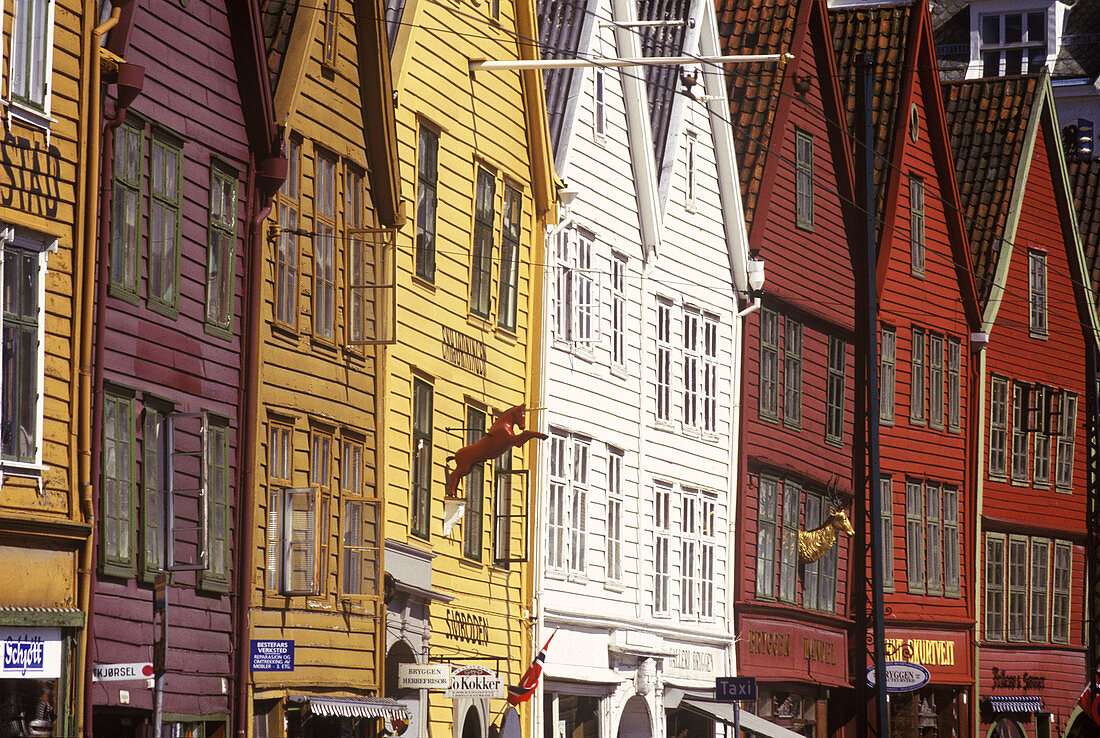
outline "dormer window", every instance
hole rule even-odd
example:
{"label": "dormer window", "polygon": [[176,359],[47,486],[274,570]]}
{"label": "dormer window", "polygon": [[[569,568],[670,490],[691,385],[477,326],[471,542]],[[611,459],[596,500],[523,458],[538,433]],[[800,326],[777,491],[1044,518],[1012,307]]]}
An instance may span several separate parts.
{"label": "dormer window", "polygon": [[1019,75],[1026,73],[1035,73],[1041,70],[1047,59],[1046,13],[1041,11],[982,15],[980,21],[982,76],[987,77]]}

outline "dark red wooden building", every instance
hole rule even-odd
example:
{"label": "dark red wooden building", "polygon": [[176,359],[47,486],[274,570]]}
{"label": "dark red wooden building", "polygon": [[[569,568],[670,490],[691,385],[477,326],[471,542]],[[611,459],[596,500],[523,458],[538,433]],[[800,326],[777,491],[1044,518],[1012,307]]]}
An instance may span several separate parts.
{"label": "dark red wooden building", "polygon": [[[167,579],[168,618],[163,707],[168,730],[190,735],[227,736],[237,682],[233,669],[239,646],[234,614],[236,515],[242,494],[236,479],[241,419],[243,288],[249,250],[259,245],[260,203],[274,190],[261,173],[278,153],[257,7],[253,1],[193,0],[188,4],[133,0],[105,40],[110,51],[145,73],[111,89],[103,109],[104,147],[101,169],[101,218],[95,353],[95,444],[98,566],[93,587],[89,663],[100,665],[154,662],[154,579],[158,573],[178,567]],[[145,679],[92,682],[88,702],[94,733],[105,736],[152,736],[153,681]]]}
{"label": "dark red wooden building", "polygon": [[727,54],[792,53],[795,61],[787,64],[731,66],[727,73],[750,247],[766,266],[767,277],[760,309],[744,318],[741,456],[736,560],[746,564],[734,568],[738,673],[757,677],[760,699],[746,707],[776,723],[809,736],[833,736],[844,723],[852,701],[848,664],[852,622],[849,596],[851,540],[843,533],[822,559],[802,565],[798,558],[798,532],[816,528],[852,499],[854,364],[854,288],[849,231],[860,222],[852,203],[852,169],[824,0],[784,0],[763,4],[743,0],[725,0],[718,5],[720,31]]}
{"label": "dark red wooden building", "polygon": [[[885,537],[885,606],[887,659],[918,663],[930,672],[930,683],[918,690],[890,695],[891,736],[973,735],[975,575],[973,551],[976,507],[974,458],[975,428],[971,414],[982,342],[971,339],[980,330],[978,308],[933,52],[926,1],[911,2],[865,5],[831,10],[836,55],[853,132],[855,127],[856,65],[865,53],[872,56],[876,216],[881,449],[880,461]],[[866,649],[853,649],[852,680],[864,680],[869,661]],[[852,576],[862,588],[867,576],[856,569]],[[866,717],[853,714],[853,725]],[[866,599],[853,605],[863,611]]]}
{"label": "dark red wooden building", "polygon": [[1095,301],[1080,245],[1049,76],[1002,77],[945,84],[944,93],[982,312],[982,329],[990,338],[982,371],[982,417],[978,487],[981,492],[978,597],[980,719],[983,731],[991,725],[1004,735],[1063,735],[1087,677],[1085,612],[1088,491],[1087,381],[1085,360],[1096,336]]}

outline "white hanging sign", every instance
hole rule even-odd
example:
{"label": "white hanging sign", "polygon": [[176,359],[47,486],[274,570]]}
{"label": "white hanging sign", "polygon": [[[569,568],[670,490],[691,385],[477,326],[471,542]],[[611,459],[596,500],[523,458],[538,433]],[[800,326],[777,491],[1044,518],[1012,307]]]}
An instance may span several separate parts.
{"label": "white hanging sign", "polygon": [[0,678],[19,679],[55,679],[61,676],[61,629],[54,627],[0,627]]}

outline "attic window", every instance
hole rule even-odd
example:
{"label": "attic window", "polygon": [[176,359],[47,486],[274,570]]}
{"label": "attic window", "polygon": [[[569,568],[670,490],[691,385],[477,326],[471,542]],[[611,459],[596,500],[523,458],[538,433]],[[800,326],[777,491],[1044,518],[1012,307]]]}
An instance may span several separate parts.
{"label": "attic window", "polygon": [[982,77],[1008,76],[1039,72],[1046,63],[1047,52],[1046,13],[1040,10],[1035,12],[982,15],[980,22]]}
{"label": "attic window", "polygon": [[911,106],[909,122],[909,135],[913,143],[916,143],[919,139],[919,117],[917,105],[915,103]]}

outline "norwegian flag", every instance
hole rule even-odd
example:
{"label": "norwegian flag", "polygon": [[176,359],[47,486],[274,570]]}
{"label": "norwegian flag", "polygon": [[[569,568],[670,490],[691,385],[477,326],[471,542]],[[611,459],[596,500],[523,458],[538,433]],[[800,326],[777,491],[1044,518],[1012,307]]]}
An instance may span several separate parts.
{"label": "norwegian flag", "polygon": [[1100,725],[1100,671],[1098,671],[1092,682],[1086,684],[1084,690],[1079,698],[1078,703],[1084,713],[1090,716],[1095,723]]}
{"label": "norwegian flag", "polygon": [[557,630],[555,629],[530,666],[522,676],[518,685],[508,687],[507,701],[510,705],[515,706],[528,700],[535,693],[546,659],[546,651]]}

